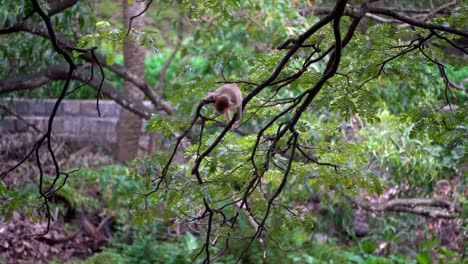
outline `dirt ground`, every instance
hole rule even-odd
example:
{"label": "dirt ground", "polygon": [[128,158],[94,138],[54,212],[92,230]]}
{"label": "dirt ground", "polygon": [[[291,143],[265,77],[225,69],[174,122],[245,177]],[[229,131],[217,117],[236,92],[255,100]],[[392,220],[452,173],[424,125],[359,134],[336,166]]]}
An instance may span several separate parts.
{"label": "dirt ground", "polygon": [[[0,263],[28,263],[47,262],[53,260],[61,262],[76,258],[83,259],[97,251],[107,242],[111,235],[112,218],[99,211],[89,212],[74,209],[61,197],[56,195],[48,199],[50,204],[59,205],[63,210],[53,207],[50,213],[51,219],[49,230],[46,215],[47,210],[43,207],[32,210],[26,210],[35,203],[27,201],[7,201],[0,188],[0,205],[1,215],[6,215],[8,219],[0,219]],[[87,166],[95,164],[100,166],[113,163],[108,152],[94,146],[81,146],[64,142],[54,142],[52,146],[55,152],[59,165],[63,168],[71,168],[78,167],[83,164]],[[0,172],[3,172],[14,166],[30,152],[37,139],[33,133],[9,134],[3,132],[0,136]],[[7,190],[17,190],[28,191],[28,184],[37,184],[39,175],[34,154],[18,168],[8,173],[0,183]],[[42,168],[46,174],[53,174],[55,168],[51,159],[47,157],[46,147],[40,149]],[[9,206],[13,204],[24,209],[16,210],[9,210]],[[48,231],[44,236],[39,235]],[[38,216],[37,212],[41,212]]]}

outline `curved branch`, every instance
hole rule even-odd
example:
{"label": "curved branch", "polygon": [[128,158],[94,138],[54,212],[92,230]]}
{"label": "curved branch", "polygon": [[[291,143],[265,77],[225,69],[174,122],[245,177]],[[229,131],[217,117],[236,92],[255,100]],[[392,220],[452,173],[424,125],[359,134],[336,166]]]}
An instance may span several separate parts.
{"label": "curved branch", "polygon": [[[55,15],[71,7],[76,4],[79,0],[66,0],[64,1],[58,0],[55,1],[47,3],[49,7],[47,16],[48,15],[50,17]],[[7,34],[16,32],[20,31],[21,26],[24,22],[26,20],[33,15],[36,11],[35,8],[28,13],[19,21],[17,21],[17,23],[13,25],[8,25],[8,22],[5,28],[0,28],[0,34]]]}
{"label": "curved branch", "polygon": [[165,83],[165,75],[170,65],[171,64],[182,45],[182,36],[184,25],[183,20],[183,16],[181,13],[179,18],[178,25],[178,40],[176,46],[168,58],[163,65],[160,71],[158,78],[158,82],[155,88],[156,93],[160,95],[162,92],[163,87]]}
{"label": "curved branch", "polygon": [[[38,72],[2,80],[0,80],[0,94],[15,91],[39,88],[52,81],[62,80],[66,80],[67,76],[67,65],[60,64],[50,66],[47,68]],[[102,90],[103,94],[109,97],[125,108],[143,118],[149,119],[154,112],[139,101],[133,99],[124,93],[118,90],[107,82],[102,83]],[[91,71],[84,66],[76,69],[72,75],[72,79],[84,82],[88,82],[89,85],[95,89],[98,90],[101,84],[101,80],[96,78],[91,78]]]}
{"label": "curved branch", "polygon": [[459,0],[456,0],[449,2],[439,7],[432,10],[426,14],[422,20],[423,21],[427,21],[425,20],[431,19],[438,13],[442,12],[444,10],[448,9],[453,6],[457,5],[459,2]]}
{"label": "curved branch", "polygon": [[[96,60],[101,66],[106,68],[113,72],[118,76],[130,82],[142,90],[152,103],[158,108],[160,108],[168,114],[172,114],[174,110],[172,106],[169,102],[162,100],[161,98],[149,84],[144,79],[133,73],[123,66],[116,64],[108,64],[104,56],[95,53]],[[15,28],[16,32],[21,31],[27,32],[46,38],[50,37],[49,36],[45,28],[37,26],[27,25],[19,25]],[[56,38],[59,44],[69,50],[79,50],[76,46],[75,42],[68,39],[64,36],[60,34],[56,34]],[[80,56],[89,62],[93,62],[94,59],[92,54],[86,53]]]}
{"label": "curved branch", "polygon": [[48,16],[52,16],[61,12],[75,5],[80,0],[57,0],[50,3],[49,2]]}
{"label": "curved branch", "polygon": [[465,84],[466,83],[468,83],[468,78],[465,78],[458,84],[450,81],[450,84],[452,87],[462,91],[466,91]]}
{"label": "curved branch", "polygon": [[12,110],[5,105],[1,103],[0,104],[0,109],[2,109],[6,112],[18,119],[22,121],[26,126],[32,128],[35,132],[40,133],[41,131],[41,130],[37,125],[30,123],[25,119],[24,119],[22,115],[18,114],[16,111]]}
{"label": "curved branch", "polygon": [[[460,213],[461,209],[459,208],[453,203],[447,200],[435,199],[409,198],[411,199],[397,199],[391,200],[387,202],[378,204],[374,204],[359,200],[350,199],[352,202],[366,210],[372,212],[380,213],[391,212],[400,212],[416,214],[421,215],[426,217],[439,218],[452,219],[456,218],[456,213]],[[433,208],[441,208],[439,210]]]}
{"label": "curved branch", "polygon": [[468,31],[462,30],[456,28],[444,26],[436,24],[430,24],[414,19],[404,16],[394,11],[388,9],[376,7],[368,7],[368,13],[389,16],[397,20],[404,22],[413,26],[431,30],[438,30],[450,33],[468,38]]}
{"label": "curved branch", "polygon": [[154,0],[149,0],[149,1],[146,5],[144,9],[139,13],[131,17],[130,17],[128,25],[126,34],[125,35],[122,39],[123,39],[127,38],[132,28],[132,24],[134,20],[135,19],[143,15],[149,8],[153,1]]}
{"label": "curved branch", "polygon": [[[45,25],[47,29],[47,33],[50,41],[56,53],[60,54],[67,63],[67,69],[65,75],[65,82],[59,96],[56,101],[50,115],[46,131],[34,145],[28,155],[27,155],[18,163],[6,171],[1,173],[0,179],[4,179],[9,172],[22,165],[24,161],[29,158],[35,151],[36,163],[39,173],[39,193],[43,201],[42,207],[46,212],[47,223],[45,231],[39,234],[29,234],[24,236],[39,236],[47,234],[50,230],[51,220],[50,208],[48,198],[61,188],[62,185],[56,188],[56,184],[62,174],[65,181],[69,174],[62,172],[56,159],[54,150],[52,148],[52,131],[54,119],[61,103],[67,93],[72,76],[77,67],[70,55],[58,44],[55,32],[50,17],[45,14],[38,0],[31,0],[33,11],[31,12],[38,14]],[[48,188],[44,189],[44,173],[39,155],[39,150],[44,143],[46,144],[48,152],[53,162],[55,173],[51,183]]]}

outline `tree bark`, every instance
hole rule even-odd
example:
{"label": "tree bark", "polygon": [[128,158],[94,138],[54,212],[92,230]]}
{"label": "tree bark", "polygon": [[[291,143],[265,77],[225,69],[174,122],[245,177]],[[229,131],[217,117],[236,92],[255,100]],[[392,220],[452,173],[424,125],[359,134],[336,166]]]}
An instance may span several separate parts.
{"label": "tree bark", "polygon": [[[124,163],[131,161],[138,155],[139,142],[141,131],[141,118],[123,108],[117,125],[117,144],[115,153],[117,161]],[[144,70],[145,48],[136,41],[134,39],[123,43],[124,65],[129,71],[141,76],[144,76]],[[145,7],[145,1],[135,1],[130,5],[127,0],[122,0],[123,4],[123,16],[125,27],[129,28],[130,18],[142,12]],[[144,94],[133,84],[125,80],[124,84],[124,88],[130,96],[137,100],[141,100],[144,98]],[[141,30],[144,26],[144,18],[145,14],[144,14],[132,20],[131,27],[137,30]]]}

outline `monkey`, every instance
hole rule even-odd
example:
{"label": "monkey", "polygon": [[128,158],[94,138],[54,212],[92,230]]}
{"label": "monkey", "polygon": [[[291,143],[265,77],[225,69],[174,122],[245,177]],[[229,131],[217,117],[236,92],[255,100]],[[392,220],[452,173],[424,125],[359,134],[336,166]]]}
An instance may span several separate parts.
{"label": "monkey", "polygon": [[213,93],[209,93],[206,97],[202,99],[203,104],[210,103],[214,103],[214,106],[217,111],[225,115],[228,124],[231,120],[231,116],[230,111],[233,108],[237,108],[237,112],[236,121],[240,119],[243,111],[242,107],[242,103],[243,99],[242,94],[239,88],[236,84],[224,84],[224,85],[216,89]]}

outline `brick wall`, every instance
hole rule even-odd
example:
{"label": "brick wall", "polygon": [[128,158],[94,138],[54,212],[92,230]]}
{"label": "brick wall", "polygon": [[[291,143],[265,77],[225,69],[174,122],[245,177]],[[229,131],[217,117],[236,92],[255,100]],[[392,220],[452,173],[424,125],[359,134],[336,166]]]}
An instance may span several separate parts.
{"label": "brick wall", "polygon": [[[54,136],[76,143],[106,145],[114,146],[116,142],[116,128],[119,115],[120,115],[121,107],[113,101],[101,100],[99,104],[102,118],[99,118],[96,107],[96,100],[64,100],[61,104],[59,108],[53,124],[53,130]],[[39,100],[35,99],[3,99],[2,103],[19,114],[30,123],[35,125],[44,132],[48,124],[49,117],[55,103],[56,99],[43,99]],[[0,118],[0,138],[2,131],[14,133],[25,132],[28,128],[24,122],[10,115]],[[149,136],[144,133],[144,126],[146,122],[145,120],[142,125],[142,136],[140,141],[140,145],[144,151],[148,145],[149,140]],[[0,109],[0,116],[4,115],[3,109]],[[150,102],[145,102],[145,105],[150,106]]]}

